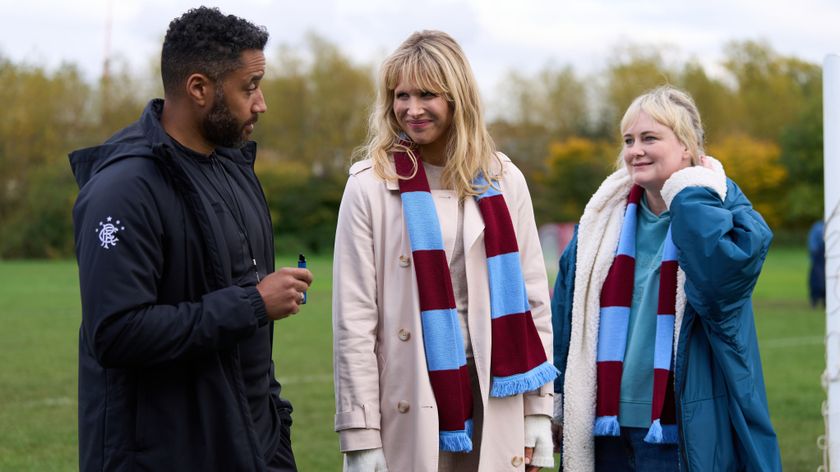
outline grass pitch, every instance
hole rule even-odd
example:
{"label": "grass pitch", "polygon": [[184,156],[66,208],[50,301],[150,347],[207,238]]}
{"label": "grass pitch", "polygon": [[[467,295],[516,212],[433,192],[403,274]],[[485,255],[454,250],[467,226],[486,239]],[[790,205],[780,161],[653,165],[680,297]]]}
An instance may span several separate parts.
{"label": "grass pitch", "polygon": [[[0,261],[0,471],[77,471],[77,351],[80,305],[75,261]],[[785,471],[813,471],[822,462],[816,439],[824,432],[820,410],[824,395],[819,379],[824,366],[824,310],[809,308],[806,290],[807,256],[804,249],[773,248],[755,292],[754,302],[771,414],[781,445]],[[294,403],[293,445],[300,471],[340,471],[341,462],[336,435],[333,431],[332,348],[330,311],[331,297],[331,256],[310,257],[309,266],[316,278],[302,312],[276,324],[274,356],[284,395]],[[295,264],[295,256],[280,256],[278,266]]]}

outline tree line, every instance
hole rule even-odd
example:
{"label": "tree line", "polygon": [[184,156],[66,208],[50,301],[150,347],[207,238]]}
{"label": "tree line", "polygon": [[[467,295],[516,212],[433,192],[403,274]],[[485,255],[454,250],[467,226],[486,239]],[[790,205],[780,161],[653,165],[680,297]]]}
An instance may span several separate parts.
{"label": "tree line", "polygon": [[[601,70],[584,76],[569,66],[548,65],[532,75],[511,71],[486,101],[495,112],[487,119],[498,148],[512,158],[528,178],[538,224],[577,220],[590,196],[614,167],[622,145],[617,124],[633,97],[665,82],[687,90],[695,98],[706,128],[706,152],[722,161],[729,176],[735,179],[775,231],[798,233],[822,216],[822,78],[820,65],[783,55],[763,41],[728,42],[713,73],[696,59],[674,59],[674,51],[660,46],[632,45],[616,49]],[[138,76],[117,62],[109,76],[94,83],[86,82],[76,65],[68,64],[52,71],[33,65],[13,62],[0,56],[0,193],[0,258],[57,258],[73,256],[72,206],[78,190],[66,157],[71,150],[97,144],[138,117],[149,97],[161,95],[157,72]],[[311,34],[302,48],[281,47],[267,52],[269,69],[262,85],[269,109],[261,118],[253,137],[259,144],[257,168],[271,211],[279,251],[331,251],[338,208],[353,150],[364,141],[370,107],[373,102],[376,65],[354,63],[337,45]]]}

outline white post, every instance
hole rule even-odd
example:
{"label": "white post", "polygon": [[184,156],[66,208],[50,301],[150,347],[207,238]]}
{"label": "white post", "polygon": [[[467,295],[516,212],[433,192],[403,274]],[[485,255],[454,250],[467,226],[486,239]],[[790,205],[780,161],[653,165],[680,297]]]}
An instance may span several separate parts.
{"label": "white post", "polygon": [[826,364],[825,380],[827,392],[826,430],[830,470],[840,470],[840,206],[840,56],[833,54],[825,57],[823,71],[824,167],[825,236],[826,248]]}

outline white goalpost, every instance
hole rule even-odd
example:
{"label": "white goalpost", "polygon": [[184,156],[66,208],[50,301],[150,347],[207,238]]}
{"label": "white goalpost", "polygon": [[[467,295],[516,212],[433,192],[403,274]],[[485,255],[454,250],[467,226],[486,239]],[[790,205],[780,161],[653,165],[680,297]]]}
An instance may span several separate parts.
{"label": "white goalpost", "polygon": [[825,58],[823,66],[824,169],[824,203],[826,275],[826,368],[823,381],[827,394],[827,402],[824,408],[826,428],[826,447],[828,455],[826,467],[830,470],[840,470],[840,206],[840,126],[840,55],[832,54]]}

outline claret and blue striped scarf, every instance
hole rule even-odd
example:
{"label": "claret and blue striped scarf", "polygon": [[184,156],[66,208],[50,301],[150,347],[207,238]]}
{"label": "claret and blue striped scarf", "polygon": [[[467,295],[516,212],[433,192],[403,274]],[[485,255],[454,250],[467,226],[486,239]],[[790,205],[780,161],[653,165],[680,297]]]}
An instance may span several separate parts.
{"label": "claret and blue striped scarf", "polygon": [[[472,392],[449,269],[445,255],[439,220],[424,169],[418,157],[415,162],[404,152],[394,152],[396,173],[402,177],[399,181],[403,213],[409,237],[417,280],[423,340],[429,376],[438,409],[441,451],[468,452],[472,450]],[[491,368],[492,384],[490,395],[494,397],[510,396],[536,389],[554,379],[557,371],[547,358],[532,318],[521,267],[516,237],[507,206],[501,192],[487,183],[482,175],[474,180],[475,187],[487,190],[475,197],[485,224],[484,237],[489,284],[492,336]]]}
{"label": "claret and blue striped scarf", "polygon": [[[631,189],[620,234],[616,255],[602,288],[600,299],[600,319],[597,355],[597,393],[596,418],[593,433],[597,436],[620,436],[620,428],[618,420],[622,371],[634,285],[637,211],[645,189],[637,185]],[[670,227],[665,238],[661,264],[654,352],[654,380],[651,419],[651,425],[644,441],[650,443],[677,443],[677,434],[673,386],[672,357],[678,269],[677,250],[672,240]]]}

